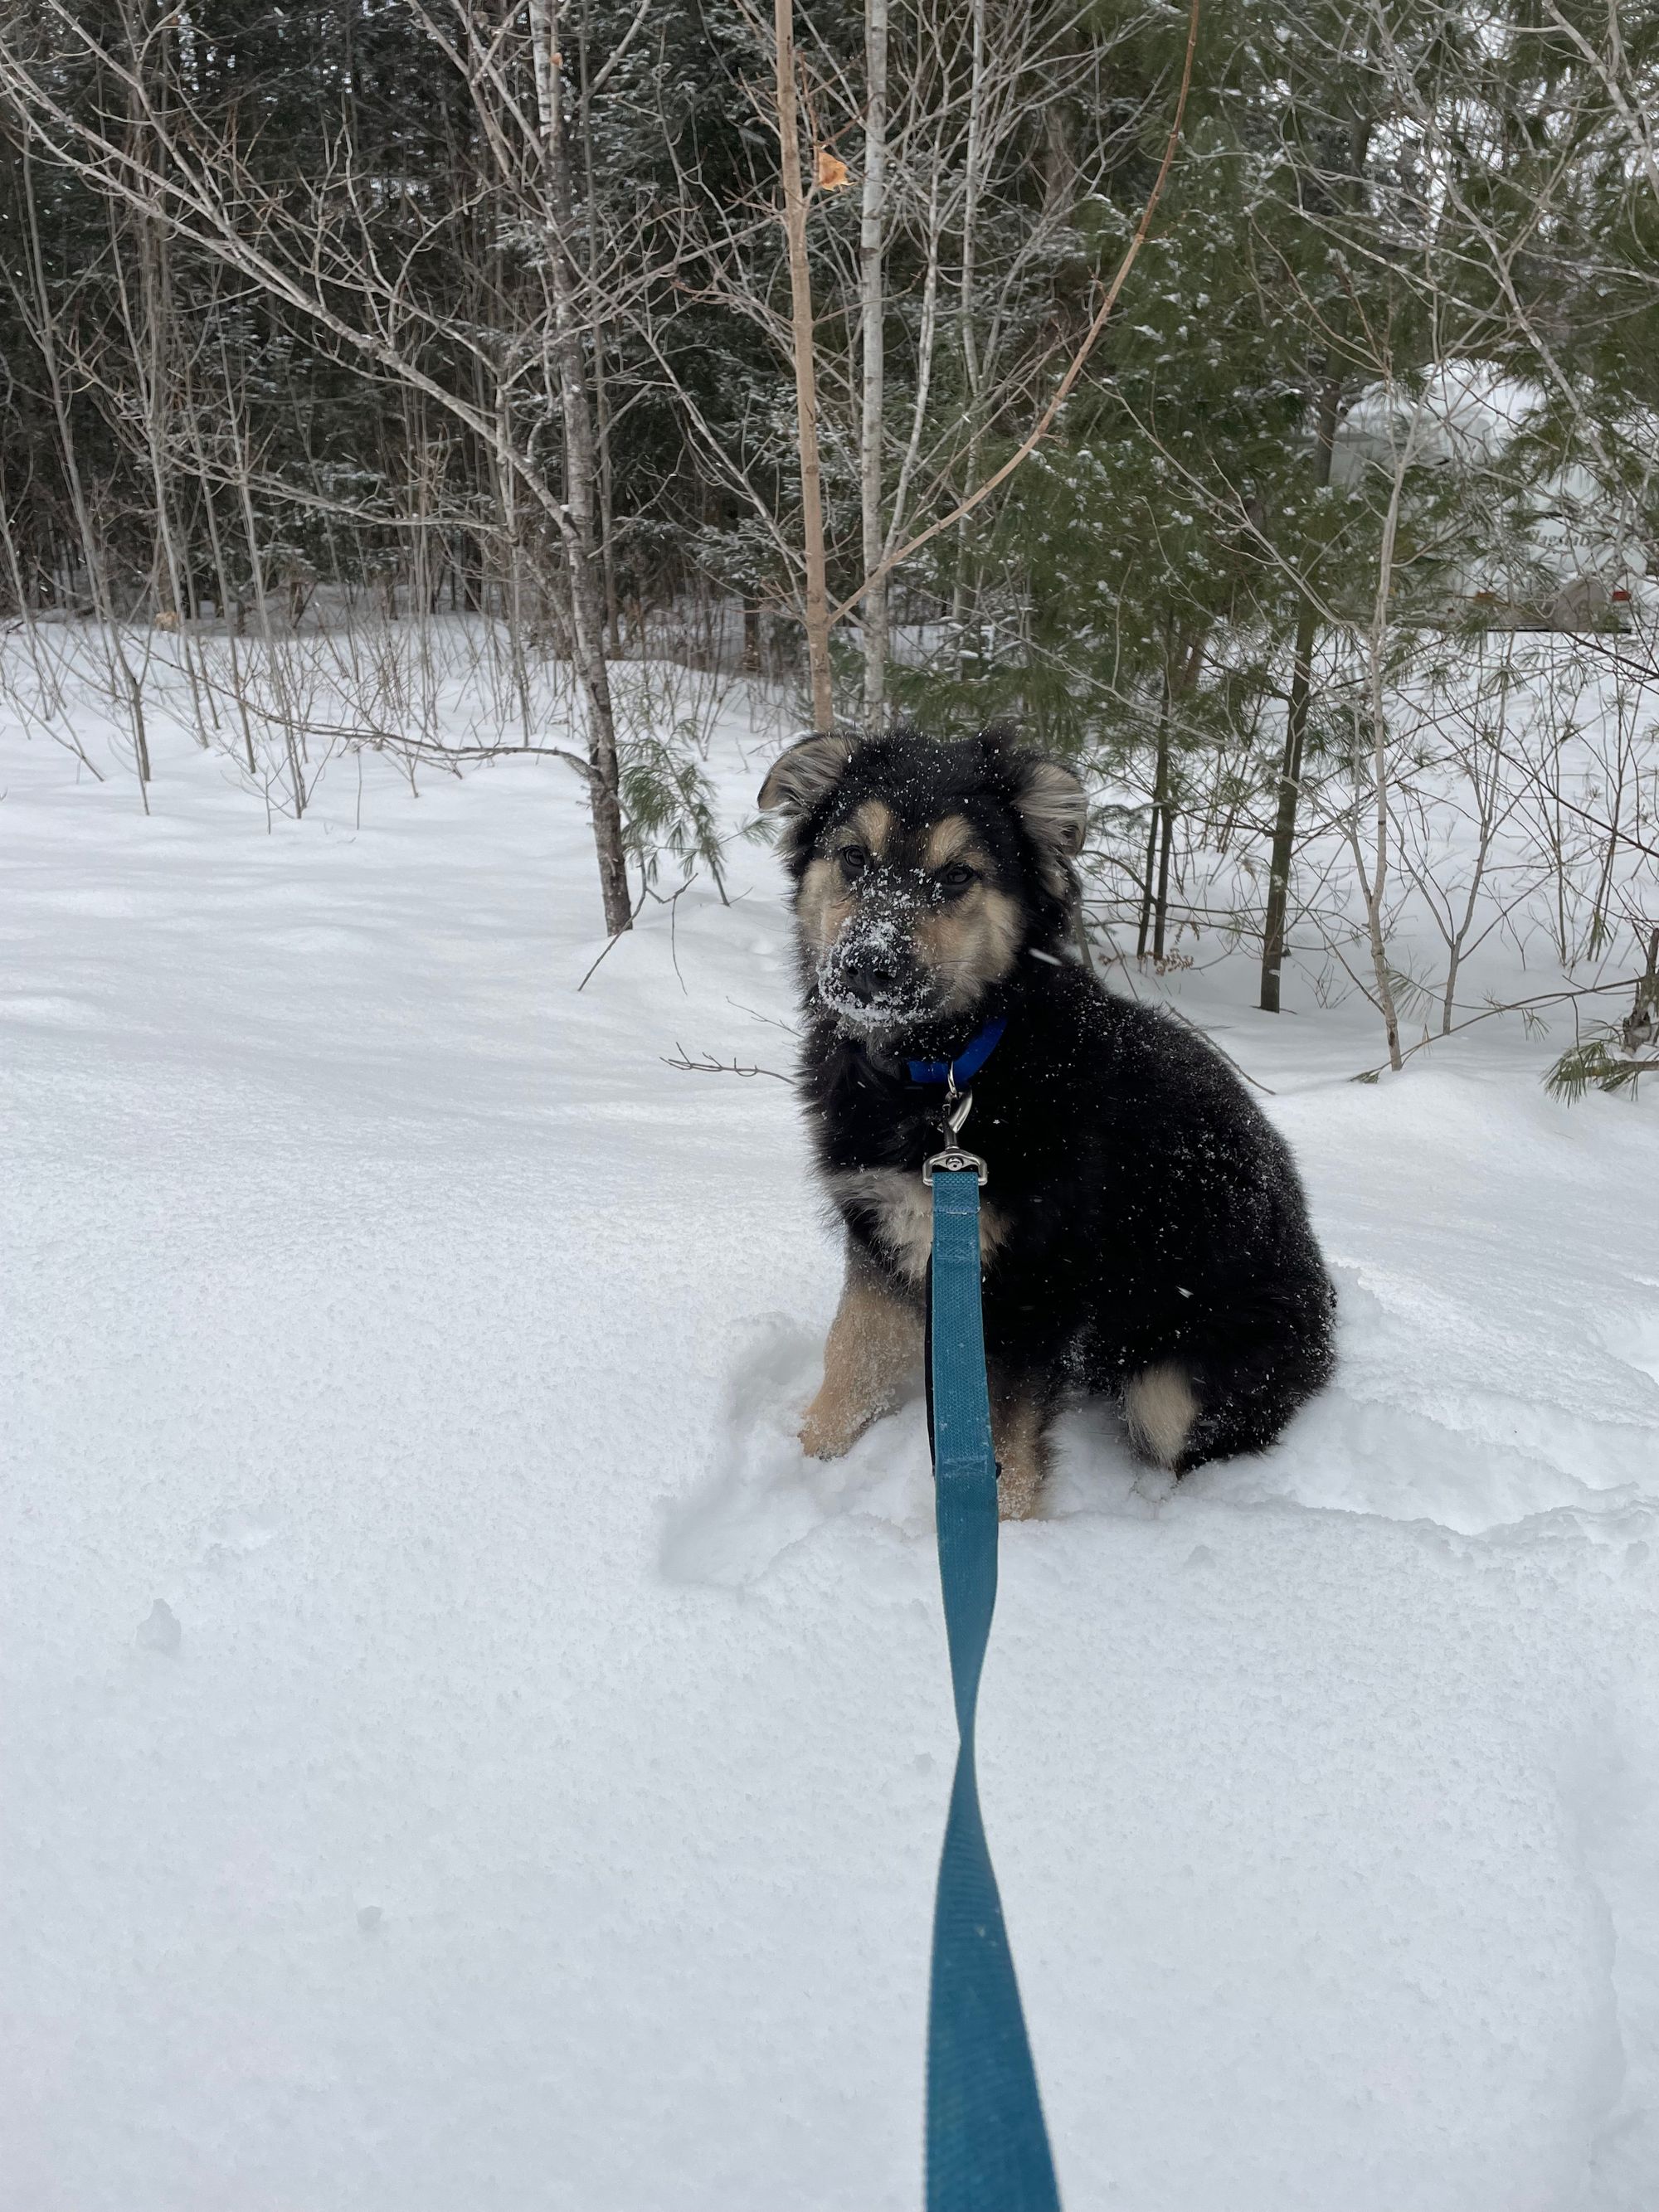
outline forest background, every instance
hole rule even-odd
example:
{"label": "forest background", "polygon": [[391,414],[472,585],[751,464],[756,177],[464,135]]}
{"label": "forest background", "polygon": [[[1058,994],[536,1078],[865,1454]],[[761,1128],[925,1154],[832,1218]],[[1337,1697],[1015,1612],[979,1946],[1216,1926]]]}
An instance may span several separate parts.
{"label": "forest background", "polygon": [[867,3],[865,9],[665,0],[137,5],[46,0],[0,30],[0,672],[13,708],[149,805],[155,718],[182,720],[273,812],[299,817],[331,765],[372,747],[421,778],[531,750],[581,779],[607,933],[723,859],[707,757],[714,718],[736,700],[763,733],[912,717],[945,732],[1008,718],[1085,771],[1095,817],[1079,939],[1093,958],[1170,969],[1241,954],[1260,1005],[1370,1000],[1382,1065],[1495,1010],[1571,1011],[1559,1085],[1631,1083],[1656,1038],[1659,476],[1659,7],[1645,0],[1518,0],[1474,9],[1395,0]]}

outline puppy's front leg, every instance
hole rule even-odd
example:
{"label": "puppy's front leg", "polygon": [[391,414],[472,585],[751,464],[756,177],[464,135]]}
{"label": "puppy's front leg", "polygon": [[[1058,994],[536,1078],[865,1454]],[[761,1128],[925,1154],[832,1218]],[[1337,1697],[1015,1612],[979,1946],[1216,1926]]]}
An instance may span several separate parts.
{"label": "puppy's front leg", "polygon": [[1053,1391],[1046,1378],[1029,1376],[1010,1378],[993,1374],[991,1414],[994,1446],[999,1466],[999,1517],[1003,1520],[1024,1519],[1035,1516],[1049,1463],[1048,1431],[1054,1408]]}
{"label": "puppy's front leg", "polygon": [[841,1303],[826,1341],[823,1383],[806,1413],[799,1434],[806,1455],[826,1459],[842,1456],[876,1418],[891,1408],[906,1378],[919,1366],[922,1350],[922,1320],[915,1308],[894,1294],[861,1250],[849,1240],[845,1281]]}

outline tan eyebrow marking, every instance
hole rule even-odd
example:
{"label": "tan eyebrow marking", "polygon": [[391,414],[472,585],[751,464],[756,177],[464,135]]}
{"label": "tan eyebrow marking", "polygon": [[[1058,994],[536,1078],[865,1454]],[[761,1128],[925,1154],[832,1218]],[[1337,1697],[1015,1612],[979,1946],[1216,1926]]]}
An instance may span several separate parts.
{"label": "tan eyebrow marking", "polygon": [[984,863],[988,857],[978,842],[973,824],[963,815],[951,815],[939,821],[928,832],[925,857],[926,867],[937,870],[953,862],[972,859]]}
{"label": "tan eyebrow marking", "polygon": [[875,856],[883,857],[894,831],[894,819],[890,809],[880,800],[872,799],[863,803],[849,818],[846,825],[860,836],[869,851]]}

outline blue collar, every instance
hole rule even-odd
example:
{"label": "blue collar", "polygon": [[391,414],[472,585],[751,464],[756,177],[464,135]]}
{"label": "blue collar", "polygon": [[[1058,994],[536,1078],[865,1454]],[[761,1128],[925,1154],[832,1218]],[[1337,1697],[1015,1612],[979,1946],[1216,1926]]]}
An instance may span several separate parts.
{"label": "blue collar", "polygon": [[981,1070],[1008,1026],[1006,1016],[998,1016],[986,1024],[954,1061],[909,1060],[907,1063],[909,1079],[913,1084],[964,1086]]}

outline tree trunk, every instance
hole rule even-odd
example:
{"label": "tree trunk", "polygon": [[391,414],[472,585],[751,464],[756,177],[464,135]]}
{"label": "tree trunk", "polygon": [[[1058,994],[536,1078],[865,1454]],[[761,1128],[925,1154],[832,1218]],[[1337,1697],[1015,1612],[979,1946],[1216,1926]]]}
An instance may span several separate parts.
{"label": "tree trunk", "polygon": [[567,496],[558,519],[570,588],[573,654],[586,702],[590,800],[606,930],[614,936],[632,927],[619,794],[619,763],[605,652],[604,591],[596,539],[597,474],[596,442],[573,263],[574,194],[562,111],[562,68],[552,0],[531,0],[530,14],[539,120],[544,137],[547,247],[554,315],[552,349],[565,448]]}
{"label": "tree trunk", "polygon": [[[958,298],[958,334],[969,421],[966,459],[966,483],[972,488],[981,477],[980,448],[983,423],[981,404],[982,367],[975,320],[979,208],[984,178],[984,117],[987,70],[988,0],[972,0],[970,76],[963,180],[962,248]],[[951,617],[956,644],[956,672],[959,682],[966,678],[970,663],[975,678],[983,675],[984,633],[975,605],[972,646],[968,643],[970,602],[977,599],[971,572],[975,514],[964,514],[957,526]]]}
{"label": "tree trunk", "polygon": [[[620,605],[615,563],[614,487],[610,402],[605,368],[605,325],[596,320],[593,331],[592,391],[597,437],[599,520],[599,541],[602,571],[607,649],[611,657],[621,657]],[[583,0],[579,31],[581,82],[580,107],[584,169],[584,187],[589,206],[594,204],[596,170],[588,75],[589,13],[586,0]],[[587,270],[590,295],[599,297],[599,232],[597,224],[589,224]]]}
{"label": "tree trunk", "polygon": [[[1142,900],[1137,946],[1137,958],[1142,958],[1147,953],[1158,896],[1155,890],[1155,874],[1160,848],[1160,830],[1167,818],[1171,708],[1170,690],[1166,672],[1157,733],[1153,798],[1145,862]],[[1158,921],[1158,952],[1161,957],[1163,927],[1161,913]],[[1165,856],[1164,876],[1167,883],[1167,833],[1163,842]]]}
{"label": "tree trunk", "polygon": [[[1353,843],[1364,902],[1376,1000],[1383,1020],[1390,1066],[1396,1072],[1402,1066],[1397,1006],[1383,927],[1384,901],[1389,867],[1389,767],[1383,661],[1403,482],[1413,445],[1411,440],[1396,459],[1394,481],[1379,552],[1378,577],[1372,622],[1367,642],[1369,712],[1372,747],[1373,812],[1373,865],[1368,872],[1361,859],[1356,818]],[[1415,438],[1417,417],[1413,416],[1412,440]]]}
{"label": "tree trunk", "polygon": [[[1264,920],[1261,1006],[1263,1011],[1279,1012],[1288,898],[1311,688],[1312,658],[1317,634],[1317,609],[1305,574],[1293,655],[1292,677],[1273,836],[1270,854],[1268,898]],[[1320,391],[1314,458],[1315,489],[1328,489],[1340,404],[1340,374],[1336,360],[1327,355]],[[1341,197],[1352,206],[1359,200],[1372,130],[1370,119],[1360,113],[1349,123]]]}
{"label": "tree trunk", "polygon": [[1166,797],[1162,819],[1162,831],[1156,896],[1153,955],[1155,963],[1163,961],[1165,957],[1169,886],[1173,835],[1173,810]]}
{"label": "tree trunk", "polygon": [[[145,453],[155,506],[155,539],[152,559],[156,624],[164,630],[178,630],[190,610],[171,507],[169,411],[176,384],[171,269],[161,187],[165,156],[160,142],[153,143],[149,116],[167,111],[170,90],[166,44],[176,17],[159,27],[153,40],[143,34],[138,21],[129,18],[129,140],[137,170],[149,179],[145,207],[135,214],[134,230],[139,291],[139,330],[132,334],[143,398]],[[203,721],[193,663],[183,642],[179,652],[195,701],[198,731]]]}
{"label": "tree trunk", "polygon": [[146,816],[150,811],[147,787],[152,778],[142,691],[128,662],[119,633],[104,562],[104,550],[94,531],[78,459],[66,384],[58,345],[58,329],[46,269],[38,204],[33,188],[31,155],[26,142],[20,162],[28,273],[37,322],[32,335],[40,354],[89,591],[105,649],[113,697],[125,699],[129,711],[140,799]]}
{"label": "tree trunk", "polygon": [[786,234],[789,264],[799,452],[802,492],[802,534],[805,576],[805,622],[814,727],[824,732],[833,727],[834,714],[829,649],[829,617],[817,425],[813,316],[806,245],[806,207],[802,179],[797,116],[792,0],[775,0],[776,95]]}
{"label": "tree trunk", "polygon": [[864,718],[868,727],[878,727],[884,718],[889,630],[887,576],[882,572],[884,380],[884,240],[886,147],[888,0],[867,0],[866,38],[867,87],[860,253],[863,344],[860,465],[862,556],[866,574],[875,579],[864,598]]}
{"label": "tree trunk", "polygon": [[[1268,889],[1265,915],[1260,1004],[1263,1011],[1280,1012],[1280,980],[1285,953],[1287,907],[1311,689],[1312,659],[1317,635],[1317,605],[1304,577],[1295,640],[1285,743],[1270,858]],[[1330,480],[1340,391],[1340,378],[1328,374],[1321,387],[1314,455],[1315,490],[1324,492]]]}

